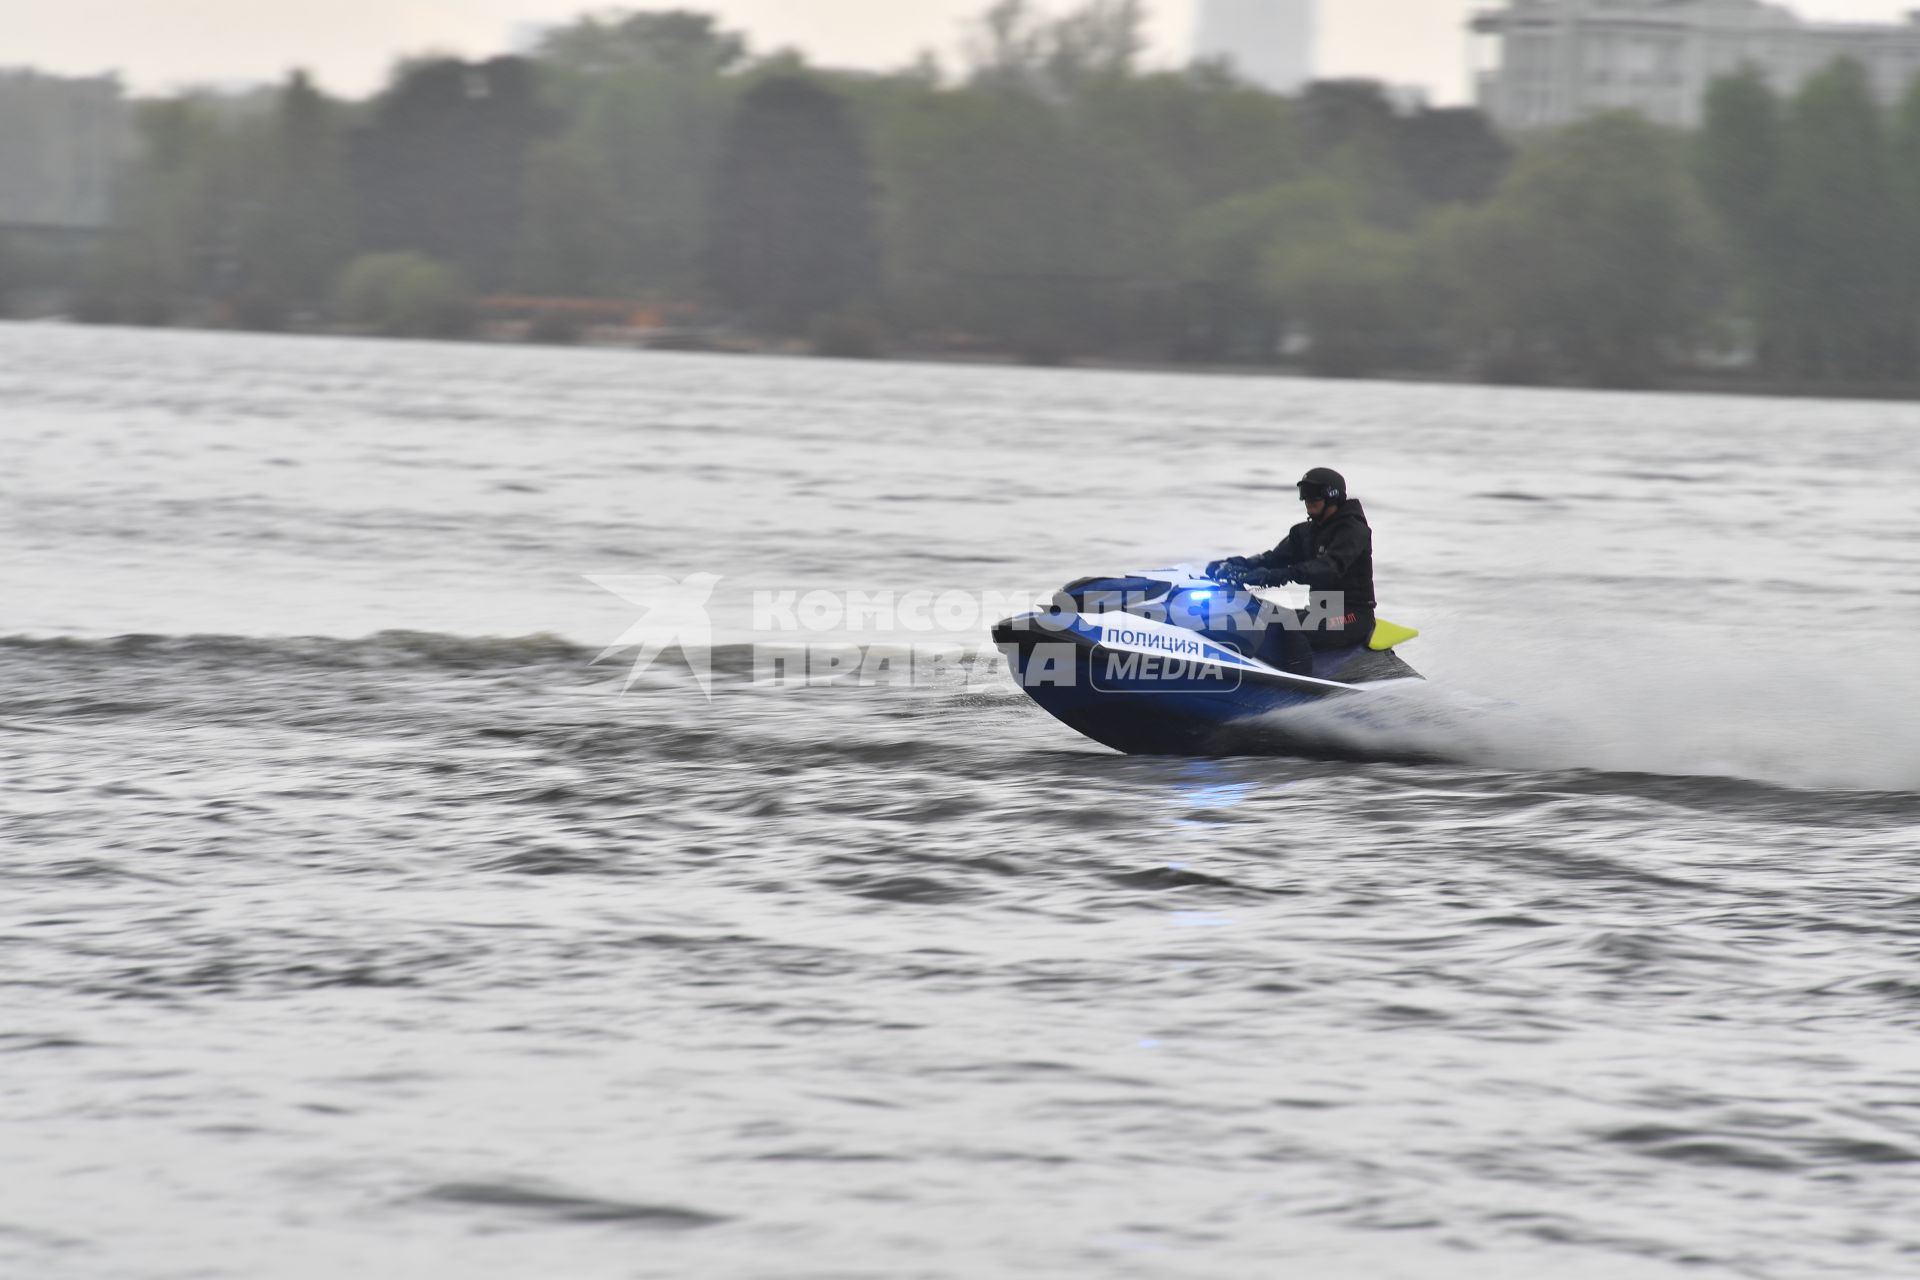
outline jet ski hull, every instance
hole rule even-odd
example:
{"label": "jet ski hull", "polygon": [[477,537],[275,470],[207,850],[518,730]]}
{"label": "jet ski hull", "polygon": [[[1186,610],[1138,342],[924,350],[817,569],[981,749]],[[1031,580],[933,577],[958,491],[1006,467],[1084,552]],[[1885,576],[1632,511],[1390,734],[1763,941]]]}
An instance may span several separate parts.
{"label": "jet ski hull", "polygon": [[1417,674],[1394,656],[1353,649],[1314,655],[1316,675],[1281,672],[1189,633],[1127,621],[1119,643],[1108,643],[1111,616],[1029,615],[996,625],[992,636],[1007,658],[1015,681],[1040,707],[1078,733],[1125,754],[1207,756],[1295,751],[1320,755],[1344,754],[1325,734],[1289,734],[1274,714],[1365,693],[1365,686],[1327,677],[1354,668],[1373,680],[1418,679]]}

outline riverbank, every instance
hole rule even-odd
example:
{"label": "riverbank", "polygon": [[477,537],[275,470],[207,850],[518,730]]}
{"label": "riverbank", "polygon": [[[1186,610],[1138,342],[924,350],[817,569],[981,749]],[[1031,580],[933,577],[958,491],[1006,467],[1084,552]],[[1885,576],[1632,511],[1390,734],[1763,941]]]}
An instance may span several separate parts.
{"label": "riverbank", "polygon": [[1180,360],[1139,356],[1053,354],[1038,357],[959,342],[931,345],[828,335],[828,340],[774,339],[722,327],[642,328],[620,325],[597,325],[575,328],[544,325],[537,321],[487,323],[467,332],[398,336],[351,325],[297,324],[271,330],[207,323],[148,325],[101,323],[48,314],[36,317],[0,317],[0,323],[71,325],[88,328],[273,334],[278,336],[367,338],[394,341],[427,341],[746,356],[866,360],[913,363],[1203,375],[1212,377],[1273,378],[1442,385],[1484,386],[1880,401],[1920,400],[1920,381],[1818,381],[1772,378],[1735,369],[1675,369],[1644,385],[1599,387],[1569,379],[1480,378],[1469,372],[1426,368],[1386,369],[1353,376],[1319,374],[1299,360],[1281,359],[1265,363]]}

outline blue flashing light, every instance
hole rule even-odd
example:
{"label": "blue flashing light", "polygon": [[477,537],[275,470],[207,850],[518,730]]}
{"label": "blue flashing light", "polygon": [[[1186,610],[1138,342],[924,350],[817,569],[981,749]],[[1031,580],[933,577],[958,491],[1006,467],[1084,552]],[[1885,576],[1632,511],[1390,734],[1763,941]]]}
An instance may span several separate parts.
{"label": "blue flashing light", "polygon": [[1195,591],[1191,593],[1194,599],[1199,600],[1206,600],[1211,599],[1214,593],[1210,590],[1204,590],[1202,591]]}

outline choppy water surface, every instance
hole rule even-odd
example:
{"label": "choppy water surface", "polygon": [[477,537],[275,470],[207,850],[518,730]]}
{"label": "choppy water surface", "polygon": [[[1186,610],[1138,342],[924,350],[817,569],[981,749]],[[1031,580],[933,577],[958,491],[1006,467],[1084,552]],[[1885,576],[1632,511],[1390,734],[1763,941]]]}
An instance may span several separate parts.
{"label": "choppy water surface", "polygon": [[[1920,667],[1911,654],[1920,612],[1920,409],[1896,406],[748,360],[47,329],[0,326],[0,930],[0,1274],[41,1277],[1075,1277],[1896,1276],[1920,1269]],[[1290,480],[1326,461],[1346,469],[1377,524],[1384,614],[1426,630],[1406,655],[1432,678],[1403,728],[1451,765],[1126,760],[1072,737],[1006,685],[774,688],[754,681],[744,601],[751,588],[1010,589],[1269,544],[1292,515]],[[581,575],[718,573],[713,700],[669,663],[617,697],[624,669],[590,664],[632,613]]]}

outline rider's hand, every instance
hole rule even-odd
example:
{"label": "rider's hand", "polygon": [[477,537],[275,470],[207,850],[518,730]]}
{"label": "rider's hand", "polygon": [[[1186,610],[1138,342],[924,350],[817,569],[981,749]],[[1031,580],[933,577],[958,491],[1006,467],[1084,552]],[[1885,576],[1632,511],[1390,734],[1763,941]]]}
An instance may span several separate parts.
{"label": "rider's hand", "polygon": [[1207,567],[1206,576],[1216,581],[1224,581],[1227,575],[1236,575],[1246,567],[1247,559],[1241,555],[1213,561]]}

